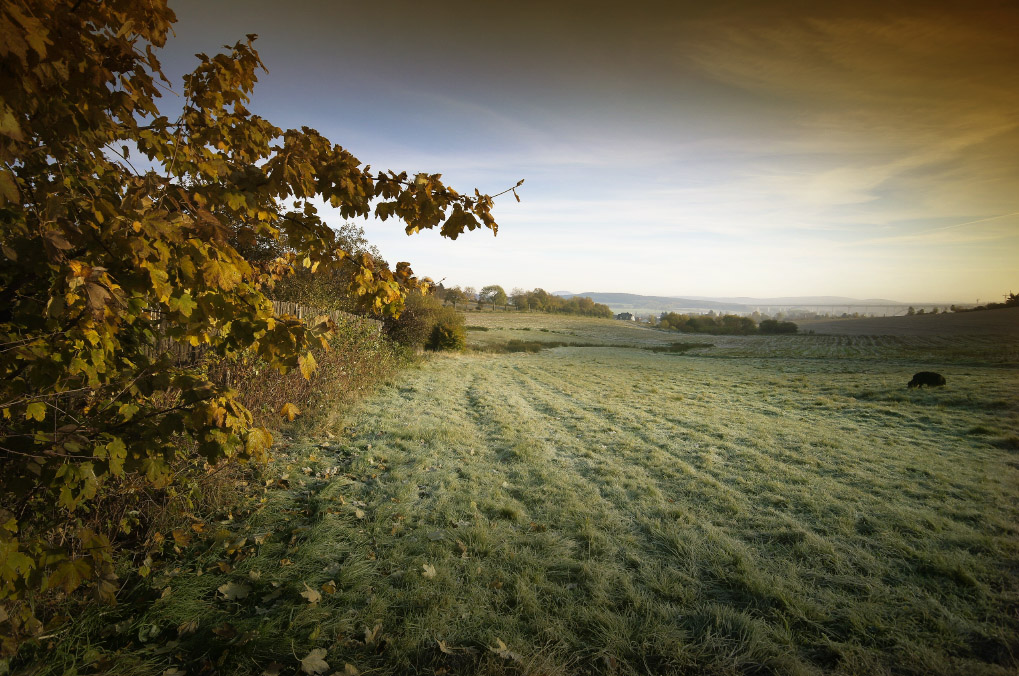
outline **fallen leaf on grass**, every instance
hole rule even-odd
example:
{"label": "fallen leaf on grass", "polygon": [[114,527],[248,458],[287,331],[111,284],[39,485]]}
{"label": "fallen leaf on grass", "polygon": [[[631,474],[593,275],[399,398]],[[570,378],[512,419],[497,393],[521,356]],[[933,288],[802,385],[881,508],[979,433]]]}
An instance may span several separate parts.
{"label": "fallen leaf on grass", "polygon": [[335,581],[331,580],[321,586],[322,591],[327,594],[331,594],[335,593],[337,586]]}
{"label": "fallen leaf on grass", "polygon": [[317,604],[322,598],[322,594],[318,591],[312,588],[305,583],[304,582],[305,590],[299,594],[306,599],[309,603],[313,604]]}
{"label": "fallen leaf on grass", "polygon": [[192,633],[196,631],[199,625],[199,621],[196,619],[180,624],[177,628],[178,636],[181,636]]}
{"label": "fallen leaf on grass", "polygon": [[490,651],[503,658],[518,662],[522,662],[522,659],[520,655],[511,651],[505,643],[500,639],[496,637],[496,647],[489,646]]}
{"label": "fallen leaf on grass", "polygon": [[365,639],[364,642],[367,645],[371,645],[377,642],[380,636],[382,628],[382,623],[377,623],[372,630],[366,626],[364,632]]}
{"label": "fallen leaf on grass", "polygon": [[191,535],[180,529],[174,529],[171,533],[177,547],[183,548],[189,545],[191,541]]}
{"label": "fallen leaf on grass", "polygon": [[301,669],[304,673],[314,675],[325,673],[329,668],[328,663],[324,660],[327,650],[322,648],[318,648],[312,650],[306,657],[301,660]]}
{"label": "fallen leaf on grass", "polygon": [[249,595],[251,588],[244,584],[239,583],[229,582],[219,587],[217,591],[222,594],[226,599],[231,600],[243,599]]}
{"label": "fallen leaf on grass", "polygon": [[437,573],[433,565],[427,564],[423,564],[422,568],[423,568],[422,576],[428,579],[433,579]]}
{"label": "fallen leaf on grass", "polygon": [[221,637],[221,638],[230,639],[234,638],[237,634],[237,632],[233,625],[228,622],[224,622],[224,623],[212,629],[212,632]]}
{"label": "fallen leaf on grass", "polygon": [[284,670],[284,665],[274,662],[268,665],[262,672],[261,676],[278,676]]}

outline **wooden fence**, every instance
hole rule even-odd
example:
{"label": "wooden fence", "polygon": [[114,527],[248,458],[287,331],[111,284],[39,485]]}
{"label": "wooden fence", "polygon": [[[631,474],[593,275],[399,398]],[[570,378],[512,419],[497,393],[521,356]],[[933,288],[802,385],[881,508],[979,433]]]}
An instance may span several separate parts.
{"label": "wooden fence", "polygon": [[[336,324],[363,327],[378,334],[382,332],[383,325],[381,321],[340,311],[324,311],[297,303],[277,301],[273,300],[274,313],[279,317],[290,315],[302,320],[310,320],[323,315],[330,317]],[[197,363],[206,354],[209,348],[207,344],[192,345],[189,343],[167,337],[169,323],[164,319],[156,329],[159,336],[154,350],[154,354],[171,353],[178,365]]]}

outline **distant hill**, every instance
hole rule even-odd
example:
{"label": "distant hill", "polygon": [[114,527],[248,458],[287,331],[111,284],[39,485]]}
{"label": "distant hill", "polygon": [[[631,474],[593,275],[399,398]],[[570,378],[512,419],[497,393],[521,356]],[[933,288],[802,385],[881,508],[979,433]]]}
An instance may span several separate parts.
{"label": "distant hill", "polygon": [[[911,304],[917,308],[948,307],[950,303],[908,303],[885,299],[860,299],[837,296],[809,296],[764,298],[742,297],[714,297],[694,296],[682,297],[652,296],[636,294],[603,292],[584,292],[580,293],[558,292],[554,294],[567,298],[574,296],[589,297],[595,302],[607,305],[615,312],[629,312],[639,315],[659,314],[663,312],[702,313],[713,310],[718,313],[750,313],[756,310],[764,312],[788,311],[792,309],[823,307],[827,311],[838,313],[855,311],[894,314],[902,312]],[[889,306],[881,311],[881,306]]]}
{"label": "distant hill", "polygon": [[742,304],[711,300],[639,295],[637,294],[597,292],[583,292],[583,293],[563,295],[567,298],[573,296],[589,297],[595,302],[607,305],[615,312],[630,312],[643,315],[665,312],[681,312],[685,311],[704,312],[711,310],[720,311],[743,312],[752,311]]}
{"label": "distant hill", "polygon": [[882,305],[909,305],[903,302],[885,299],[858,299],[849,297],[833,296],[807,296],[762,298],[748,297],[714,297],[690,296],[691,299],[721,301],[755,306],[760,305],[793,305],[797,304],[824,305],[832,304],[837,305],[867,304]]}

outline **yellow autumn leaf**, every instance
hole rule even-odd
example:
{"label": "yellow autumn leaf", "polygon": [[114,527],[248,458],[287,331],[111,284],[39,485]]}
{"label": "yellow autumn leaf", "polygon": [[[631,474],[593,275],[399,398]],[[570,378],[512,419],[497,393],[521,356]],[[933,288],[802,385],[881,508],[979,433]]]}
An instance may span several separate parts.
{"label": "yellow autumn leaf", "polygon": [[295,405],[289,402],[284,404],[281,408],[280,413],[290,421],[293,421],[301,412],[299,408]]}
{"label": "yellow autumn leaf", "polygon": [[312,374],[317,367],[317,363],[312,353],[308,351],[305,356],[299,358],[299,365],[301,372],[305,379],[310,379]]}
{"label": "yellow autumn leaf", "polygon": [[218,587],[217,591],[222,594],[226,599],[231,600],[243,599],[249,595],[251,588],[247,585],[240,583],[230,582]]}
{"label": "yellow autumn leaf", "polygon": [[305,590],[299,594],[306,599],[311,604],[316,604],[321,601],[322,595],[320,592],[312,588],[306,583],[304,582]]}
{"label": "yellow autumn leaf", "polygon": [[27,405],[25,416],[26,419],[34,419],[37,421],[41,422],[45,419],[46,409],[46,405],[41,402],[33,402]]}
{"label": "yellow autumn leaf", "polygon": [[301,669],[305,674],[314,675],[325,673],[329,668],[328,663],[324,660],[327,650],[322,648],[316,648],[311,651],[301,661]]}

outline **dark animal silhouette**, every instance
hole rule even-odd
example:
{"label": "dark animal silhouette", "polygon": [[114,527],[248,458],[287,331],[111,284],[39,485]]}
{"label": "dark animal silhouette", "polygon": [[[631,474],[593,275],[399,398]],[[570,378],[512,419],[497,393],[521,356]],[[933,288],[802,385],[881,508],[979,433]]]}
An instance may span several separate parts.
{"label": "dark animal silhouette", "polygon": [[929,387],[939,386],[946,386],[946,381],[945,377],[938,373],[925,371],[916,373],[908,384],[907,388],[918,388],[925,385]]}

